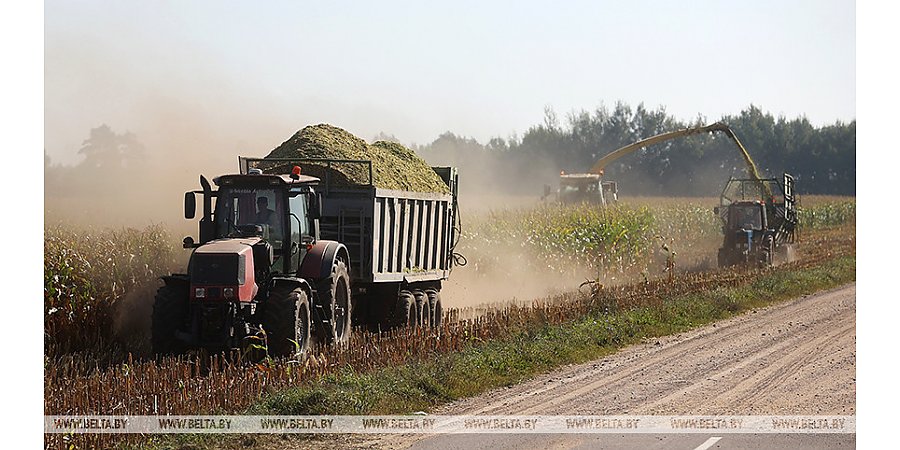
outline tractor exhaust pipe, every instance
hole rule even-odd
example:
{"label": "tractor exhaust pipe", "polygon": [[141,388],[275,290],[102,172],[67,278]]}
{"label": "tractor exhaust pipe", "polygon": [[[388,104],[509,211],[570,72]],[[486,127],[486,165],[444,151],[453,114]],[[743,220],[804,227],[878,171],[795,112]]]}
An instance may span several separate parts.
{"label": "tractor exhaust pipe", "polygon": [[203,215],[199,224],[199,235],[200,243],[203,244],[213,239],[215,235],[215,225],[212,219],[212,199],[213,193],[209,182],[204,176],[200,175],[200,182],[203,192]]}
{"label": "tractor exhaust pipe", "polygon": [[208,219],[211,215],[211,202],[212,198],[211,196],[212,192],[210,182],[202,175],[200,175],[200,182],[203,192],[203,219]]}

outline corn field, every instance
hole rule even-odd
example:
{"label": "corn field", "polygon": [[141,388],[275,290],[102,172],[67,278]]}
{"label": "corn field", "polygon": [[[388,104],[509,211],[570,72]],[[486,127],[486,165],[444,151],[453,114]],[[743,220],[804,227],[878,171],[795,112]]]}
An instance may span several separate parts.
{"label": "corn field", "polygon": [[45,229],[44,247],[44,318],[45,354],[52,356],[79,351],[108,352],[115,346],[115,310],[128,296],[139,290],[155,290],[157,278],[169,272],[176,266],[174,247],[167,232],[160,226],[152,226],[143,230],[129,229],[112,230],[68,228],[62,225],[51,225]]}

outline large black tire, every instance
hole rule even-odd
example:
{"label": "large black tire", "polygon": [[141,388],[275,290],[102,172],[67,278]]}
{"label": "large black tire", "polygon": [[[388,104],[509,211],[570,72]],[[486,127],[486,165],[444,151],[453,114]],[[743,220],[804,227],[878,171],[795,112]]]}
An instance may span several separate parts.
{"label": "large black tire", "polygon": [[393,326],[400,328],[406,327],[415,328],[418,324],[418,316],[414,298],[411,292],[407,291],[401,291],[394,306],[393,313]]}
{"label": "large black tire", "polygon": [[317,335],[320,340],[326,343],[345,344],[350,341],[352,325],[352,305],[350,289],[350,279],[346,264],[343,260],[337,260],[332,267],[331,277],[320,281],[317,286],[318,300],[326,312],[328,321],[327,330],[317,324]]}
{"label": "large black tire", "polygon": [[417,315],[418,325],[423,328],[427,329],[430,327],[431,319],[431,310],[427,295],[421,290],[414,290],[413,294],[415,301]]}
{"label": "large black tire", "polygon": [[152,350],[154,354],[161,355],[177,354],[186,350],[186,344],[176,337],[176,332],[184,322],[189,310],[188,289],[177,289],[168,285],[159,288],[155,297],[152,314],[151,337]]}
{"label": "large black tire", "polygon": [[267,336],[267,346],[269,355],[274,357],[289,356],[295,356],[299,359],[304,358],[308,352],[310,345],[311,324],[310,319],[310,309],[307,294],[302,288],[285,283],[274,287],[270,292],[268,298],[262,308],[262,324]]}
{"label": "large black tire", "polygon": [[724,268],[728,266],[729,262],[727,256],[726,249],[721,247],[718,251],[718,255],[717,260],[719,269],[720,268]]}
{"label": "large black tire", "polygon": [[428,298],[429,308],[431,312],[430,321],[430,326],[434,329],[440,329],[443,323],[443,313],[440,294],[438,291],[429,289],[425,291]]}

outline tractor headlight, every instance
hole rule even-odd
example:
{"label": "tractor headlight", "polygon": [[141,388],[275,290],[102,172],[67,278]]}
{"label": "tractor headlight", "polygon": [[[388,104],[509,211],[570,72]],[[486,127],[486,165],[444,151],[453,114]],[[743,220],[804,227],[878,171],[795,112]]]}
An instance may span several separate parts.
{"label": "tractor headlight", "polygon": [[195,298],[205,298],[206,296],[206,289],[201,287],[197,287],[196,289],[195,287],[195,295],[194,293]]}
{"label": "tractor headlight", "polygon": [[223,296],[224,298],[229,299],[234,298],[235,296],[235,289],[232,287],[226,287],[222,289]]}

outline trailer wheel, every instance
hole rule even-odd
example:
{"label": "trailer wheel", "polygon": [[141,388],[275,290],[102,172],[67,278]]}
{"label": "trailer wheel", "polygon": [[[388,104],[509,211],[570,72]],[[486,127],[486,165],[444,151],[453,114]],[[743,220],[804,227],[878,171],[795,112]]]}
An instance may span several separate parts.
{"label": "trailer wheel", "polygon": [[430,328],[431,318],[431,310],[427,295],[421,290],[414,290],[413,294],[415,301],[418,325],[426,329]]}
{"label": "trailer wheel", "polygon": [[267,346],[269,355],[274,357],[292,355],[301,359],[305,357],[310,347],[310,309],[307,294],[302,288],[287,284],[280,285],[276,284],[262,308],[262,323],[267,335]]}
{"label": "trailer wheel", "polygon": [[352,303],[351,299],[349,275],[345,261],[338,259],[332,267],[331,277],[320,281],[317,287],[318,300],[324,308],[328,317],[328,330],[317,325],[317,335],[320,340],[327,343],[344,344],[349,341],[351,334]]}
{"label": "trailer wheel", "polygon": [[415,300],[411,292],[407,291],[400,291],[398,298],[393,311],[393,325],[400,328],[407,326],[414,329],[418,325],[416,304]]}
{"label": "trailer wheel", "polygon": [[151,340],[153,353],[158,355],[175,354],[183,352],[186,348],[185,344],[176,337],[176,332],[189,312],[188,305],[188,293],[186,289],[176,289],[168,285],[159,288],[155,297],[152,315]]}
{"label": "trailer wheel", "polygon": [[430,289],[426,291],[428,299],[429,309],[431,313],[430,320],[430,324],[433,329],[440,329],[443,322],[443,314],[440,293],[435,290]]}

